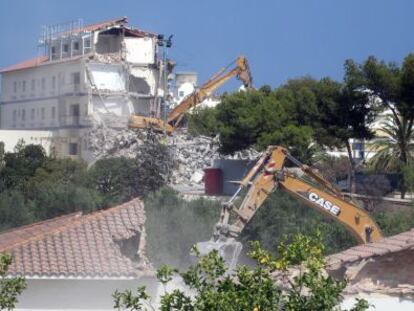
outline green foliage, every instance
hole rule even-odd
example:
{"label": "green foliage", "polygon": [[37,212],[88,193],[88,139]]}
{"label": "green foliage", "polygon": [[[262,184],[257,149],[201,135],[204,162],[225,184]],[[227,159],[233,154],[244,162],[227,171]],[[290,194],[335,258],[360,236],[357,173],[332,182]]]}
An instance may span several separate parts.
{"label": "green foliage", "polygon": [[[372,95],[380,99],[375,102],[376,108],[381,111],[390,111],[392,120],[384,125],[383,130],[387,136],[375,143],[379,151],[372,166],[384,169],[388,172],[395,172],[400,173],[403,166],[408,165],[412,162],[412,145],[414,117],[414,53],[406,56],[401,66],[399,66],[395,63],[386,63],[383,61],[379,61],[374,57],[369,57],[363,64],[358,64],[351,60],[346,61],[346,77],[351,89],[356,90],[366,89],[370,91]],[[401,196],[404,197],[406,190],[403,179],[401,186]]]}
{"label": "green foliage", "polygon": [[213,108],[196,108],[193,112],[188,118],[188,128],[189,132],[193,135],[203,135],[213,137],[216,135],[217,115],[217,109]]}
{"label": "green foliage", "polygon": [[11,188],[24,187],[27,181],[35,172],[35,171],[45,163],[46,159],[45,153],[42,147],[37,145],[29,145],[25,146],[22,141],[20,144],[15,147],[16,153],[5,153],[3,157],[4,165],[0,173],[0,192]]}
{"label": "green foliage", "polygon": [[403,232],[407,231],[414,227],[414,207],[412,206],[406,208],[400,208],[394,211],[378,211],[373,214],[374,218],[378,225],[381,229],[383,235],[388,236],[394,235]]}
{"label": "green foliage", "polygon": [[414,191],[414,166],[412,165],[404,165],[406,166],[402,167],[402,174],[405,186],[407,190],[407,191],[412,192]]}
{"label": "green foliage", "polygon": [[169,188],[163,188],[157,192],[149,195],[144,200],[146,211],[147,252],[151,262],[158,266],[164,263],[180,267],[185,267],[190,263],[189,252],[191,248],[196,242],[209,239],[219,215],[220,210],[220,206],[219,202],[206,199],[196,199],[191,201],[187,201],[179,197],[175,191]]}
{"label": "green foliage", "polygon": [[89,212],[125,202],[135,197],[154,191],[163,185],[168,175],[167,158],[167,150],[158,143],[150,144],[142,148],[141,152],[136,159],[114,158],[97,161],[89,171],[85,162],[69,159],[57,159],[53,157],[47,157],[41,146],[26,145],[21,140],[12,153],[4,153],[4,149],[0,149],[0,217],[1,221],[0,230],[11,228],[77,211]]}
{"label": "green foliage", "polygon": [[203,109],[190,116],[190,129],[194,133],[212,136],[219,134],[221,146],[220,151],[227,154],[252,146],[262,150],[269,145],[280,145],[288,148],[293,155],[304,162],[310,162],[315,152],[312,142],[316,142],[322,147],[345,147],[350,138],[370,139],[373,135],[368,126],[373,120],[375,113],[366,103],[368,95],[363,92],[355,92],[345,84],[325,78],[318,81],[309,77],[304,77],[291,80],[273,91],[268,85],[256,91],[238,92],[223,97],[221,103],[215,108]]}
{"label": "green foliage", "polygon": [[327,253],[334,253],[350,247],[356,245],[354,237],[338,222],[327,217],[298,201],[285,192],[277,190],[268,198],[260,209],[256,212],[255,216],[242,232],[241,239],[245,245],[250,241],[255,240],[260,241],[266,249],[276,250],[276,245],[282,242],[283,236],[293,236],[298,233],[307,234],[311,234],[317,227],[321,231],[323,240]]}
{"label": "green foliage", "polygon": [[12,257],[7,254],[2,254],[0,257],[0,310],[10,310],[14,309],[18,301],[18,297],[23,291],[26,287],[26,282],[23,278],[19,277],[15,278],[11,278],[7,277],[8,268],[12,262]]}
{"label": "green foliage", "polygon": [[147,310],[143,308],[145,304],[145,303],[141,302],[146,300],[150,297],[146,294],[145,289],[145,287],[140,287],[137,289],[137,293],[138,294],[134,295],[131,290],[127,290],[124,292],[119,292],[117,289],[112,296],[113,296],[115,303],[113,307],[117,309],[124,308],[128,310],[135,311]]}
{"label": "green foliage", "polygon": [[129,200],[142,194],[139,187],[139,182],[137,172],[137,168],[133,159],[129,159],[122,157],[118,158],[113,158],[98,160],[89,171],[89,176],[91,183],[95,185],[96,189],[103,197],[103,206],[112,206]]}
{"label": "green foliage", "polygon": [[[314,236],[302,235],[295,236],[290,244],[283,243],[279,245],[279,255],[275,257],[258,243],[252,243],[252,249],[249,254],[256,264],[253,268],[243,265],[238,265],[235,271],[228,271],[224,260],[219,256],[217,251],[213,251],[205,256],[200,256],[198,250],[193,249],[198,261],[182,273],[163,267],[157,274],[161,283],[165,284],[172,279],[174,274],[178,273],[182,278],[186,286],[191,290],[191,294],[176,289],[161,296],[161,303],[160,310],[173,310],[204,311],[215,310],[238,311],[251,310],[255,311],[286,310],[296,311],[301,310],[340,310],[339,305],[342,299],[341,293],[346,285],[346,281],[334,279],[323,272],[324,263],[323,250],[319,234]],[[143,310],[141,300],[148,304],[148,297],[144,296],[141,287],[136,295],[131,295],[129,291],[123,294],[115,293],[115,307],[131,310]],[[366,310],[369,306],[365,300],[359,300],[351,310],[358,311]],[[281,286],[275,282],[276,277],[280,280],[290,280]],[[296,276],[290,275],[293,270]]]}
{"label": "green foliage", "polygon": [[33,214],[33,210],[29,204],[25,202],[24,196],[19,191],[13,190],[6,190],[0,194],[0,217],[1,221],[0,226],[0,231],[3,230],[21,225],[28,224],[32,222],[34,218]]}

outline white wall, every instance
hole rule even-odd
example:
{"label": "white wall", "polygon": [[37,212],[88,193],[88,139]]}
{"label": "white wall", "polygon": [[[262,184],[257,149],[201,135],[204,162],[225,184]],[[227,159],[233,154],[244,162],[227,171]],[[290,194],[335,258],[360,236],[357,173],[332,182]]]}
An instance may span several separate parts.
{"label": "white wall", "polygon": [[[371,306],[368,310],[371,311],[410,311],[414,310],[414,300],[410,299],[405,299],[402,297],[391,296],[375,294],[376,295],[358,295],[358,298],[363,298],[367,300]],[[355,304],[355,297],[348,297],[343,301],[342,307],[349,309]]]}
{"label": "white wall", "polygon": [[126,56],[126,60],[131,63],[146,64],[153,64],[155,59],[155,42],[153,38],[149,38],[147,37],[143,38],[125,37]]}
{"label": "white wall", "polygon": [[54,128],[64,125],[73,125],[71,120],[68,120],[71,109],[70,105],[80,105],[81,115],[87,114],[87,100],[83,64],[79,58],[78,60],[62,62],[56,62],[25,70],[21,70],[4,73],[2,77],[3,88],[0,107],[1,111],[0,128],[7,129],[37,129]]}
{"label": "white wall", "polygon": [[99,90],[120,91],[126,91],[126,73],[123,68],[121,64],[108,64],[96,63],[92,63],[87,65],[94,83]]}
{"label": "white wall", "polygon": [[5,152],[13,152],[14,148],[20,139],[24,140],[26,145],[31,144],[41,145],[45,150],[48,155],[50,153],[50,149],[53,139],[53,131],[36,131],[14,130],[0,130],[0,141],[5,143]]}
{"label": "white wall", "polygon": [[137,280],[50,280],[27,280],[28,286],[19,298],[19,302],[15,310],[49,310],[47,311],[56,310],[114,310],[114,305],[112,295],[117,289],[121,291],[128,288],[135,291],[138,286],[146,285],[149,293],[155,296],[158,284],[152,279],[147,278],[139,281]]}

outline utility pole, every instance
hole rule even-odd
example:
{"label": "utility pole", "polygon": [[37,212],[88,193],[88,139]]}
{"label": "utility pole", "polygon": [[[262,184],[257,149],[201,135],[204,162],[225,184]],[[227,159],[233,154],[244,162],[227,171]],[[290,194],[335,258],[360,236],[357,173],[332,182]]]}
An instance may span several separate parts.
{"label": "utility pole", "polygon": [[159,82],[162,81],[163,95],[161,102],[157,98],[157,103],[156,112],[157,116],[166,121],[167,117],[167,103],[169,92],[167,81],[168,75],[167,64],[168,60],[167,56],[168,54],[168,50],[172,45],[172,39],[173,35],[170,35],[166,40],[163,34],[159,34],[157,38],[157,45],[162,48],[162,58],[160,64],[160,73]]}

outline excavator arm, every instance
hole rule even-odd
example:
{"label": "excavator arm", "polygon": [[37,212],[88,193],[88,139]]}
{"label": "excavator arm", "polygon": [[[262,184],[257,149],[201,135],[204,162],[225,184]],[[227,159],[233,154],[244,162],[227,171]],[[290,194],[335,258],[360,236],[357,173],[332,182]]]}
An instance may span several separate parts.
{"label": "excavator arm", "polygon": [[[287,152],[285,148],[277,146],[271,146],[241,182],[241,186],[239,190],[228,203],[223,206],[219,221],[215,228],[214,240],[223,240],[237,237],[271,193],[277,188],[285,191],[298,200],[343,224],[355,237],[359,243],[365,243],[377,241],[382,237],[381,230],[367,212],[361,209],[351,202],[346,200],[336,188],[319,174],[307,166],[302,164]],[[251,184],[247,194],[238,208],[234,205],[234,201],[241,188]],[[298,166],[303,175],[299,176],[285,165],[287,158]],[[313,182],[306,180],[304,176],[310,178]]]}
{"label": "excavator arm", "polygon": [[199,104],[221,86],[234,76],[241,80],[243,84],[246,88],[252,88],[252,78],[247,60],[244,56],[239,56],[236,61],[236,67],[226,72],[226,68],[216,74],[198,89],[188,96],[170,112],[167,118],[167,122],[157,118],[146,117],[134,115],[129,118],[129,128],[147,128],[151,127],[157,130],[165,131],[170,135],[180,123],[186,112]]}

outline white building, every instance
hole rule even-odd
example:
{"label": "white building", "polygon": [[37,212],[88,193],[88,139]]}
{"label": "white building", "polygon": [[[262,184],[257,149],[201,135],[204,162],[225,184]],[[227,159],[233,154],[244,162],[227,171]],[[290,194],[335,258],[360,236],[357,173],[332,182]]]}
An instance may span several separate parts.
{"label": "white building", "polygon": [[126,17],[83,27],[80,22],[46,27],[40,41],[44,51],[44,55],[1,69],[2,80],[0,104],[0,140],[11,135],[17,139],[19,135],[4,130],[46,131],[45,136],[52,136],[51,144],[59,156],[73,156],[88,159],[86,142],[82,139],[85,131],[93,125],[102,122],[111,127],[125,127],[128,116],[134,113],[145,115],[153,115],[159,113],[159,98],[165,79],[161,75],[163,63],[158,57],[158,35],[128,27]]}

